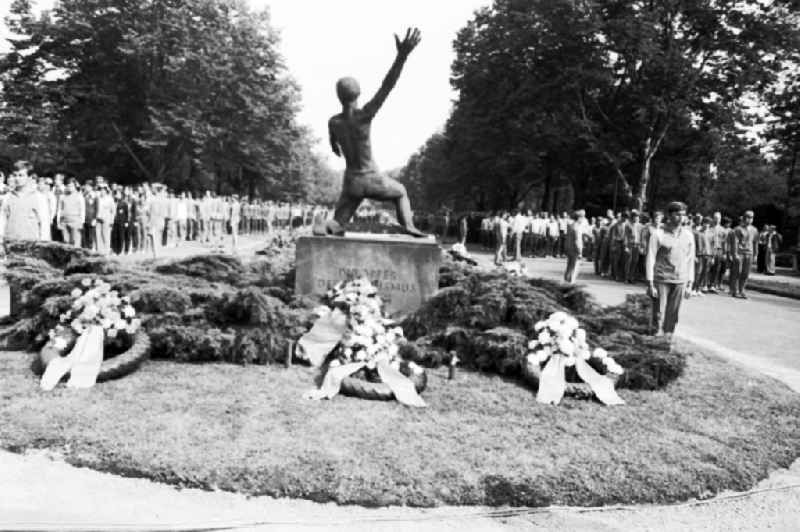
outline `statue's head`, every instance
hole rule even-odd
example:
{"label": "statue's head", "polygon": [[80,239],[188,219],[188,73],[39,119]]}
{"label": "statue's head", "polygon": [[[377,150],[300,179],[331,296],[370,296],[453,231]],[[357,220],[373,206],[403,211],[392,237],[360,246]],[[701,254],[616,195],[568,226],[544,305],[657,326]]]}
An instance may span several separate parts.
{"label": "statue's head", "polygon": [[343,105],[352,103],[360,96],[360,87],[357,81],[351,77],[345,77],[337,80],[336,87],[337,97]]}

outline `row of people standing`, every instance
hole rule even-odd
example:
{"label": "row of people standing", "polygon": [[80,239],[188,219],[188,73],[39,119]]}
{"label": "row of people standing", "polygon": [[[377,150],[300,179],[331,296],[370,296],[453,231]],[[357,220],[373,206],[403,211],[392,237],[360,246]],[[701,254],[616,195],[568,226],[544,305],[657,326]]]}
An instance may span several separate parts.
{"label": "row of people standing", "polygon": [[311,225],[315,217],[327,217],[330,213],[323,207],[298,203],[293,204],[254,200],[242,200],[237,195],[219,196],[209,191],[195,199],[190,192],[174,193],[162,185],[144,183],[134,187],[110,184],[102,176],[79,185],[75,178],[65,180],[63,175],[56,175],[54,179],[36,177],[29,162],[18,161],[6,187],[0,180],[0,237],[34,240],[55,240],[94,250],[102,254],[126,254],[151,251],[155,257],[162,246],[177,246],[188,239],[223,248],[226,236],[230,235],[233,251],[237,249],[239,233],[265,233],[276,229]]}

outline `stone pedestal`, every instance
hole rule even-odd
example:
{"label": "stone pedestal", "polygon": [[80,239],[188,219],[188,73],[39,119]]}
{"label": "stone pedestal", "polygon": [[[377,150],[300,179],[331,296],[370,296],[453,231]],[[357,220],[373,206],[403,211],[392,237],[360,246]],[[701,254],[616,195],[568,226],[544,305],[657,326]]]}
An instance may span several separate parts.
{"label": "stone pedestal", "polygon": [[419,239],[403,235],[383,235],[367,233],[347,233],[344,237],[322,236],[302,237],[298,239],[296,249],[296,271],[295,292],[302,295],[314,294],[323,295],[338,282],[360,278],[367,278],[377,287],[388,314],[392,316],[404,315],[417,309],[423,301],[432,295],[438,288],[438,273],[441,261],[441,249],[434,239]]}

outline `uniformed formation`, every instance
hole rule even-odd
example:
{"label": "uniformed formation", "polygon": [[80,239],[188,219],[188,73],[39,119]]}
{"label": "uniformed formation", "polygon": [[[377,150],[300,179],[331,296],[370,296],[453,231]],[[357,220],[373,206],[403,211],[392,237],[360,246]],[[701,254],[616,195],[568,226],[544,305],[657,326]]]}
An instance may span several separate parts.
{"label": "uniformed formation", "polygon": [[324,207],[299,203],[276,202],[220,195],[208,191],[195,197],[191,192],[175,192],[160,184],[143,183],[132,187],[109,183],[101,175],[80,185],[75,178],[67,179],[59,173],[52,178],[36,177],[29,162],[18,160],[5,185],[0,178],[0,239],[53,240],[94,250],[104,255],[115,254],[151,253],[155,258],[163,246],[177,247],[186,241],[200,242],[216,250],[224,250],[228,241],[233,252],[237,249],[239,233],[267,233],[277,229],[294,228],[311,225],[316,217],[328,218],[330,213]]}
{"label": "uniformed formation", "polygon": [[[524,257],[567,257],[568,265],[565,281],[574,282],[577,268],[570,261],[575,258],[593,261],[595,274],[620,282],[633,283],[646,280],[645,268],[651,234],[663,227],[664,213],[659,210],[647,215],[634,210],[614,213],[610,209],[605,215],[586,219],[584,211],[577,211],[570,215],[565,212],[559,215],[518,211],[497,213],[483,218],[480,225],[480,240],[485,249],[495,249],[495,264]],[[687,295],[696,296],[725,291],[723,280],[728,273],[728,290],[734,297],[746,297],[745,288],[750,269],[759,262],[759,271],[769,274],[775,274],[775,257],[782,240],[774,225],[765,225],[760,233],[753,225],[753,211],[746,211],[734,228],[732,219],[716,212],[710,217],[698,214],[684,216],[683,226],[691,230],[694,241],[695,266],[692,283]]]}

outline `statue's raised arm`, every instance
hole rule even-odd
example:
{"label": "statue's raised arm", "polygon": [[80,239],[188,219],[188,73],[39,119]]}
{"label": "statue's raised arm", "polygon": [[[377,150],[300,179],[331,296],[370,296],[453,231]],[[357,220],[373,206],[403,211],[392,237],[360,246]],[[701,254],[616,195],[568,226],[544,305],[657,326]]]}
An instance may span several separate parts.
{"label": "statue's raised arm", "polygon": [[366,114],[370,116],[374,116],[383,104],[389,94],[394,87],[398,79],[407,58],[414,49],[420,43],[420,31],[416,28],[408,28],[402,42],[396,33],[394,36],[396,45],[397,53],[396,57],[375,96],[368,102],[364,106],[362,110]]}

